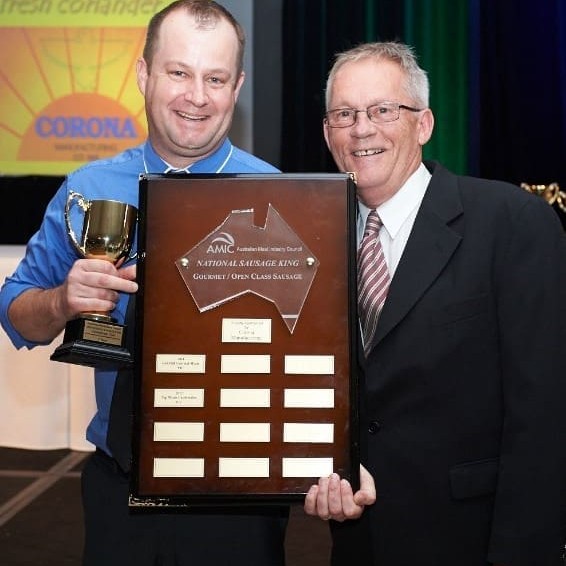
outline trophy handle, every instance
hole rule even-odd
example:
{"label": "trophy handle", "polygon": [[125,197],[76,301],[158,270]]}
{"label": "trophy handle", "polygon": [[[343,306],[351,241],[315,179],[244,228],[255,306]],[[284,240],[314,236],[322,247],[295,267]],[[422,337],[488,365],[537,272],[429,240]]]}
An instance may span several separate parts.
{"label": "trophy handle", "polygon": [[75,248],[83,257],[86,256],[86,250],[79,243],[71,225],[70,216],[70,212],[72,207],[75,203],[82,209],[84,214],[88,211],[90,202],[80,194],[74,191],[70,191],[67,200],[65,208],[65,220],[68,234]]}

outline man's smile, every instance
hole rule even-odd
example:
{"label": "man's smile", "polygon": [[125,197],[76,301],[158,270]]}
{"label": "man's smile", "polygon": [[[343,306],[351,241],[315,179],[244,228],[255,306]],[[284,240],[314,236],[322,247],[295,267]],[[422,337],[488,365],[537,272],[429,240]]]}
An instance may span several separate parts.
{"label": "man's smile", "polygon": [[185,113],[181,111],[176,111],[177,115],[184,119],[184,120],[197,121],[202,121],[208,118],[208,116],[204,115],[193,115]]}
{"label": "man's smile", "polygon": [[382,149],[380,149],[374,148],[376,149],[372,149],[358,150],[353,152],[354,157],[362,157],[376,155],[384,152],[386,150]]}

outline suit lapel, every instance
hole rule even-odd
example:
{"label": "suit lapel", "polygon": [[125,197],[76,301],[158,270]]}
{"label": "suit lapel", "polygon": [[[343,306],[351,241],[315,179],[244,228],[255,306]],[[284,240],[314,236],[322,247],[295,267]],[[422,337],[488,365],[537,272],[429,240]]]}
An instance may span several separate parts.
{"label": "suit lapel", "polygon": [[438,165],[427,163],[427,167],[432,170],[433,175],[417,216],[405,249],[390,286],[389,293],[379,320],[375,341],[376,345],[404,318],[443,269],[460,243],[462,237],[450,227],[449,223],[463,212],[457,185],[457,177]]}

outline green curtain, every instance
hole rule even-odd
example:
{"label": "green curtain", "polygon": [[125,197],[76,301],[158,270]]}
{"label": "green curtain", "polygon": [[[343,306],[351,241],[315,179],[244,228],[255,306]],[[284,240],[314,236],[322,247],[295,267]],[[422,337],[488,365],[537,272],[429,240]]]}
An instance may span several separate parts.
{"label": "green curtain", "polygon": [[476,0],[359,0],[348,2],[344,0],[284,0],[284,52],[281,168],[286,171],[333,171],[334,165],[322,138],[321,120],[324,109],[323,93],[327,74],[336,53],[362,42],[400,40],[414,46],[422,67],[428,71],[431,84],[431,107],[437,119],[432,139],[425,147],[425,157],[438,160],[458,174],[468,173],[469,138],[468,131],[468,36],[469,32],[468,13]]}
{"label": "green curtain", "polygon": [[379,37],[385,33],[390,33],[391,14],[400,14],[401,39],[415,48],[421,67],[427,70],[431,86],[430,104],[436,119],[434,134],[424,151],[425,157],[437,159],[455,172],[465,174],[468,170],[468,0],[401,0],[366,0],[365,40],[394,39]]}

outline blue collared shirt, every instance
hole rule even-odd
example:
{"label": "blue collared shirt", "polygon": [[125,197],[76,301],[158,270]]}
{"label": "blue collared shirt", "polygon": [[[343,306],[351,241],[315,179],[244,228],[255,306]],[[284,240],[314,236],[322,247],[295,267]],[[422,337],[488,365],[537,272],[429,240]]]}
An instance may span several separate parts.
{"label": "blue collared shirt", "polygon": [[[40,344],[24,339],[11,324],[7,312],[12,301],[25,291],[33,288],[50,289],[62,284],[78,255],[68,236],[64,213],[69,191],[78,192],[89,200],[106,199],[124,202],[138,207],[139,176],[144,173],[162,173],[173,169],[157,155],[148,141],[141,145],[127,150],[111,158],[92,162],[69,174],[48,205],[40,229],[29,241],[25,256],[13,274],[7,278],[0,292],[0,323],[15,346],[31,348]],[[206,158],[192,164],[186,171],[192,173],[278,173],[277,168],[234,146],[227,138],[218,150]],[[87,439],[96,446],[110,452],[106,444],[106,438],[110,406],[117,372],[95,370],[95,390],[97,411],[87,429]],[[123,322],[129,295],[122,294],[112,315],[118,322]]]}

